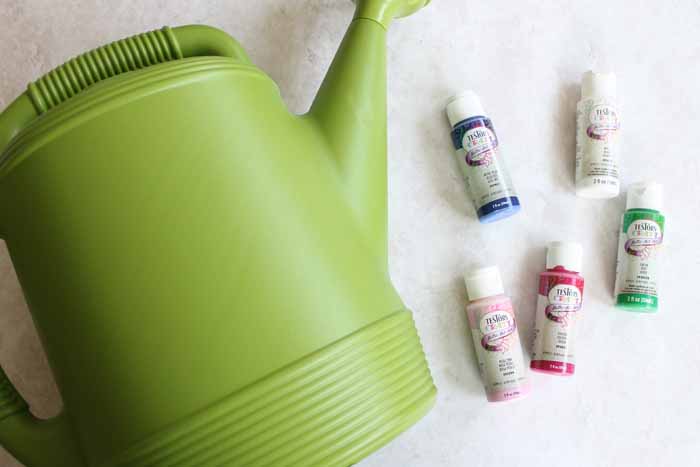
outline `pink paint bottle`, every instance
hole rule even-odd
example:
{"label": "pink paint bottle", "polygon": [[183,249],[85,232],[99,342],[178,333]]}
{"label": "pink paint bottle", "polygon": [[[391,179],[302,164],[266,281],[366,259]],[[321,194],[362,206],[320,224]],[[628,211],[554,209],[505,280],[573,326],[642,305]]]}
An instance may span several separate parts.
{"label": "pink paint bottle", "polygon": [[572,376],[575,371],[575,336],[574,331],[576,322],[579,318],[582,303],[584,280],[580,274],[582,261],[582,246],[577,242],[553,242],[549,245],[546,260],[546,271],[540,274],[539,287],[532,358],[530,367],[533,371],[562,376]]}
{"label": "pink paint bottle", "polygon": [[489,402],[498,402],[516,399],[529,393],[530,387],[523,359],[523,355],[511,299],[505,295],[498,267],[487,267],[466,272],[465,282],[470,302],[467,306],[466,310],[474,343],[481,376]]}

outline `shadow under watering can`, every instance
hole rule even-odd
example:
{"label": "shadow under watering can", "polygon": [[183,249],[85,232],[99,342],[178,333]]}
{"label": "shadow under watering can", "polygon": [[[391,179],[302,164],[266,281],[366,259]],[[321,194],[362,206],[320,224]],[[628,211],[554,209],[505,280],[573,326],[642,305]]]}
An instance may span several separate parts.
{"label": "shadow under watering can", "polygon": [[0,370],[0,443],[29,467],[349,466],[376,450],[424,415],[434,403],[435,390],[412,319],[390,282],[387,264],[386,147],[386,29],[392,18],[414,13],[426,0],[360,0],[353,20],[308,115],[296,116],[287,111],[274,81],[252,65],[238,43],[223,32],[204,26],[166,28],[125,39],[76,57],[35,82],[0,115],[0,227],[64,401],[64,412],[52,420],[37,420]]}

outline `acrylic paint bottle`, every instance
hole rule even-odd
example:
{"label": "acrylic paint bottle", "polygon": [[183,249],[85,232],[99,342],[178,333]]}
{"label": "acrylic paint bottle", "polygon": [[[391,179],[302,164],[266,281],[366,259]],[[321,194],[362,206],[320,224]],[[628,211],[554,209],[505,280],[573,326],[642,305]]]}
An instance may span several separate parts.
{"label": "acrylic paint bottle", "polygon": [[582,246],[577,242],[551,242],[548,248],[546,259],[546,271],[540,274],[535,322],[535,330],[532,357],[530,367],[533,371],[562,376],[572,376],[575,371],[575,330],[577,322],[580,318],[584,286],[584,280],[580,273],[582,268]]}
{"label": "acrylic paint bottle", "polygon": [[489,403],[517,399],[529,393],[530,387],[524,364],[523,355],[511,299],[505,295],[498,267],[487,267],[470,271],[465,274],[465,282],[470,302],[467,306],[466,310],[478,361],[480,373]]}
{"label": "acrylic paint bottle", "polygon": [[645,312],[656,312],[658,308],[658,272],[659,255],[664,239],[665,218],[661,211],[663,204],[663,186],[654,182],[632,184],[629,188],[627,195],[627,209],[622,217],[618,251],[615,291],[616,306],[632,311]]}
{"label": "acrylic paint bottle", "polygon": [[498,139],[491,120],[486,116],[478,96],[470,90],[448,100],[446,111],[452,130],[451,136],[460,168],[479,219],[483,223],[490,223],[510,216],[520,211],[520,202],[505,166]]}
{"label": "acrylic paint bottle", "polygon": [[576,195],[587,198],[612,198],[618,196],[620,189],[618,161],[619,157],[620,117],[616,102],[616,76],[612,73],[596,73],[589,71],[583,75],[581,90],[581,99],[577,105],[576,144],[576,166],[575,175]]}

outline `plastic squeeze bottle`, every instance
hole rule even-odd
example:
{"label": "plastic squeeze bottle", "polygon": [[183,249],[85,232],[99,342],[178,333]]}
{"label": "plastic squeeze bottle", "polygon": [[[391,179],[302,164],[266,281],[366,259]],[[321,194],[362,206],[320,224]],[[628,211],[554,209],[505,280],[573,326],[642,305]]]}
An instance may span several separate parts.
{"label": "plastic squeeze bottle", "polygon": [[469,301],[466,310],[478,361],[480,373],[487,397],[489,402],[500,402],[519,398],[529,393],[530,387],[524,364],[523,355],[511,299],[505,295],[498,267],[487,267],[469,271],[464,275]]}
{"label": "plastic squeeze bottle", "polygon": [[538,297],[535,319],[535,335],[530,367],[533,371],[555,375],[570,376],[575,373],[575,328],[581,312],[584,284],[584,278],[580,275],[582,260],[582,246],[577,242],[551,242],[546,257],[546,271],[540,274]]}
{"label": "plastic squeeze bottle", "polygon": [[446,111],[452,130],[451,136],[460,169],[480,222],[489,223],[511,216],[520,210],[520,202],[506,168],[492,121],[486,116],[479,98],[473,91],[466,91],[449,99],[446,107]]}
{"label": "plastic squeeze bottle", "polygon": [[663,204],[663,187],[659,183],[649,182],[630,185],[627,195],[627,209],[622,217],[618,251],[615,293],[617,306],[631,311],[646,312],[656,312],[658,308],[658,271],[659,255],[664,239],[665,218],[661,211]]}
{"label": "plastic squeeze bottle", "polygon": [[620,190],[618,161],[619,157],[620,117],[616,104],[616,76],[612,73],[597,73],[590,71],[583,75],[581,90],[581,99],[577,105],[576,146],[576,169],[575,173],[576,195],[587,198],[612,198],[618,196]]}

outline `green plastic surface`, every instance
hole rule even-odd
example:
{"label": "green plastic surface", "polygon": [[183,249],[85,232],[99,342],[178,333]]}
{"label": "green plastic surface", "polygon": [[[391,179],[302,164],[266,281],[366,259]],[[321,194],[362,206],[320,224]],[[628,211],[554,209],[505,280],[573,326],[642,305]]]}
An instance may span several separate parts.
{"label": "green plastic surface", "polygon": [[435,391],[412,319],[390,282],[387,265],[385,32],[389,16],[413,13],[424,1],[362,1],[309,113],[299,117],[288,112],[273,81],[252,65],[238,43],[219,30],[202,26],[167,28],[117,42],[75,58],[38,80],[0,115],[0,227],[64,401],[64,413],[51,420],[37,420],[0,370],[0,443],[28,467],[349,466],[399,434],[428,411],[435,398]]}

